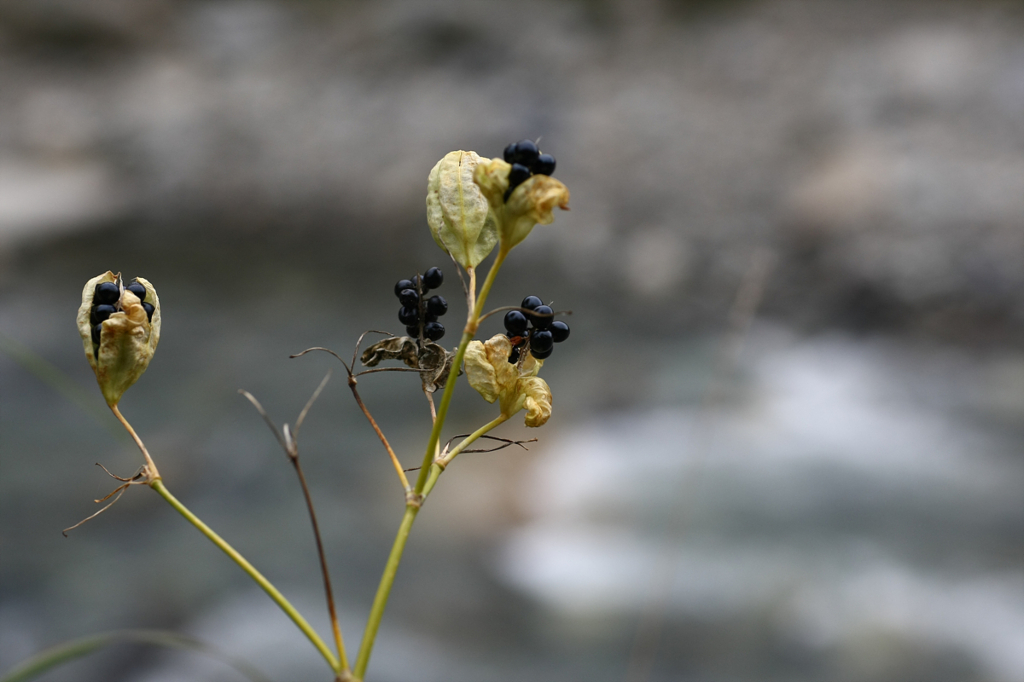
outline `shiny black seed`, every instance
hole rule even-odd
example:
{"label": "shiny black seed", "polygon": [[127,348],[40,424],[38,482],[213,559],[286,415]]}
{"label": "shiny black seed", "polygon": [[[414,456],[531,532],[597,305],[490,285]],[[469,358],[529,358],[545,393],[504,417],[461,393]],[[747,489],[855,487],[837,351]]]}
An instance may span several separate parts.
{"label": "shiny black seed", "polygon": [[565,341],[569,336],[570,330],[567,324],[562,321],[554,321],[550,327],[554,342],[559,343]]}
{"label": "shiny black seed", "polygon": [[511,166],[508,179],[509,183],[509,189],[513,189],[521,184],[530,177],[530,171],[527,166],[516,163]]}
{"label": "shiny black seed", "polygon": [[427,303],[427,309],[430,314],[441,316],[447,313],[448,307],[447,301],[444,297],[437,295],[430,297]]}
{"label": "shiny black seed", "polygon": [[404,279],[400,280],[396,283],[394,291],[396,296],[400,296],[402,291],[406,289],[411,289],[415,290],[415,285],[410,279]]}
{"label": "shiny black seed", "polygon": [[507,312],[504,318],[504,326],[508,333],[515,335],[522,335],[526,330],[528,325],[528,321],[525,315],[521,312],[517,310]]}
{"label": "shiny black seed", "polygon": [[147,314],[149,321],[152,321],[152,317],[155,310],[155,307],[151,304],[147,302],[143,302],[142,305]]}
{"label": "shiny black seed", "polygon": [[550,176],[555,172],[556,162],[553,156],[549,154],[540,154],[536,162],[532,165],[531,169],[534,174],[546,175]]}
{"label": "shiny black seed", "polygon": [[508,163],[512,163],[515,157],[516,149],[516,143],[511,143],[504,149],[503,156],[504,160]]}
{"label": "shiny black seed", "polygon": [[130,291],[138,297],[141,301],[145,300],[147,292],[145,287],[141,284],[137,282],[133,282],[133,283],[127,286],[125,290]]}
{"label": "shiny black seed", "polygon": [[408,288],[402,290],[399,294],[399,299],[402,305],[406,307],[414,307],[418,306],[419,300],[419,295],[413,288]]}
{"label": "shiny black seed", "polygon": [[521,307],[529,310],[533,310],[542,305],[543,305],[543,300],[536,296],[528,296],[522,300]]}
{"label": "shiny black seed", "polygon": [[429,312],[425,315],[424,320],[424,322],[434,322],[438,321],[438,316],[430,313]]}
{"label": "shiny black seed", "polygon": [[553,351],[553,347],[546,351],[534,351],[531,347],[531,354],[535,359],[542,360],[546,359],[552,355]]}
{"label": "shiny black seed", "polygon": [[398,314],[398,318],[401,323],[407,326],[411,326],[418,325],[419,320],[418,309],[414,307],[402,307]]}
{"label": "shiny black seed", "polygon": [[424,273],[423,280],[425,286],[429,289],[435,289],[441,286],[443,282],[443,273],[438,267],[431,267]]}
{"label": "shiny black seed", "polygon": [[406,329],[407,335],[417,339],[419,335],[419,329],[418,324],[414,326],[407,326]]}
{"label": "shiny black seed", "polygon": [[513,347],[508,359],[509,363],[515,364],[519,361],[520,355],[520,347]]}
{"label": "shiny black seed", "polygon": [[445,329],[443,325],[437,322],[429,322],[424,325],[424,334],[430,341],[436,341],[442,338],[445,333]]}
{"label": "shiny black seed", "polygon": [[531,321],[534,327],[538,329],[546,329],[550,327],[553,321],[553,312],[549,305],[541,305],[533,309],[531,316]]}
{"label": "shiny black seed", "polygon": [[113,305],[120,299],[120,291],[117,285],[111,282],[105,282],[97,285],[94,292],[93,305],[102,304],[108,304]]}
{"label": "shiny black seed", "polygon": [[94,345],[98,346],[100,343],[101,332],[102,328],[101,324],[97,324],[92,327],[91,334],[92,340]]}
{"label": "shiny black seed", "polygon": [[515,146],[515,151],[513,157],[513,161],[528,167],[532,166],[537,159],[539,154],[539,150],[536,144],[531,140],[526,139],[518,142]]}
{"label": "shiny black seed", "polygon": [[534,330],[530,336],[530,346],[531,350],[534,354],[547,352],[551,350],[554,342],[552,333],[547,330]]}
{"label": "shiny black seed", "polygon": [[92,308],[90,315],[90,323],[93,325],[97,325],[109,318],[112,313],[116,312],[115,306],[108,304],[101,304]]}

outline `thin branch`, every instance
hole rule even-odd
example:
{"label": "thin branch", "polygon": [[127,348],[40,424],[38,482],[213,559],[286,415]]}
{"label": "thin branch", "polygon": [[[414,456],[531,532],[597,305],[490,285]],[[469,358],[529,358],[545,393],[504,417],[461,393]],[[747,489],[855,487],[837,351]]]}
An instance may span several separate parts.
{"label": "thin branch", "polygon": [[[354,370],[360,346],[364,337],[368,334],[373,333],[382,334],[389,337],[394,335],[389,332],[378,330],[367,330],[360,335],[356,343],[351,364],[351,368]],[[351,375],[352,371],[350,369],[349,374]]]}
{"label": "thin branch", "polygon": [[361,371],[352,375],[353,377],[357,377],[372,373],[383,372],[415,372],[419,374],[431,370],[400,367],[379,367]]}
{"label": "thin branch", "polygon": [[298,432],[308,412],[330,379],[333,372],[329,371],[314,392],[300,414],[296,422],[294,433],[294,439],[297,445]]}
{"label": "thin branch", "polygon": [[115,495],[114,499],[99,510],[74,525],[63,530],[62,533],[64,537],[68,537],[67,533],[101,514],[116,503],[130,486],[138,484],[144,484],[145,482],[140,480],[144,475],[140,472],[130,479],[125,479],[114,476],[117,479],[124,482],[107,495],[93,502],[98,503],[103,502]]}
{"label": "thin branch", "polygon": [[274,434],[294,468],[300,483],[307,507],[315,540],[324,586],[326,599],[335,642],[342,670],[347,671],[349,666],[340,628],[326,556],[311,494],[300,463],[297,438],[301,426],[309,411],[329,381],[332,372],[328,371],[306,404],[298,417],[294,431],[285,423],[280,432],[276,427],[258,400],[249,392],[242,390],[238,391],[251,402]]}
{"label": "thin branch", "polygon": [[[360,397],[356,387],[357,377],[365,374],[382,371],[413,371],[421,374],[421,370],[394,367],[376,368],[354,373],[348,364],[334,351],[324,347],[313,347],[289,357],[296,358],[312,351],[322,351],[330,354],[340,361],[345,367],[348,374],[348,383],[359,407],[370,423],[375,432],[385,447],[398,474],[404,491],[410,491],[410,486],[397,457],[386,438]],[[353,359],[353,367],[355,363],[355,357],[358,353],[358,346],[367,333],[374,333],[389,334],[379,330],[369,330],[359,337]]]}
{"label": "thin branch", "polygon": [[356,387],[357,382],[354,376],[350,376],[348,383],[358,406],[370,423],[375,432],[387,451],[387,452],[398,475],[404,491],[409,492],[411,488],[407,478],[402,468],[400,461],[377,423],[362,400]]}
{"label": "thin branch", "polygon": [[337,353],[330,349],[323,347],[311,347],[299,353],[288,356],[292,359],[300,357],[312,351],[322,351],[330,354],[340,361],[351,376],[351,370],[348,365]]}
{"label": "thin branch", "polygon": [[250,393],[240,388],[238,392],[250,401],[273,433],[281,446],[290,457],[290,449],[289,444],[285,437],[278,429],[257,399]]}

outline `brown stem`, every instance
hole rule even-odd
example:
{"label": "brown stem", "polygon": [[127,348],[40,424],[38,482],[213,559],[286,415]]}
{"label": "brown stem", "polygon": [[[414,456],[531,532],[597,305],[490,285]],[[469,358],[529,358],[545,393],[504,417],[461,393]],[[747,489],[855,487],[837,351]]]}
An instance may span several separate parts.
{"label": "brown stem", "polygon": [[146,461],[146,481],[150,482],[161,478],[157,468],[153,460],[144,444],[133,428],[120,412],[116,404],[111,406],[111,410],[115,416],[121,423],[131,436],[142,453]]}
{"label": "brown stem", "polygon": [[350,374],[348,380],[348,384],[359,407],[370,423],[372,427],[386,449],[394,467],[399,476],[403,489],[407,492],[411,490],[411,487],[400,462],[388,441],[362,400],[356,387],[357,383],[356,377]]}
{"label": "brown stem", "polygon": [[349,666],[341,632],[339,620],[337,615],[330,576],[318,523],[311,495],[302,469],[299,460],[297,448],[293,454],[289,453],[289,457],[296,471],[305,498],[316,543],[324,585],[327,604],[335,642],[343,672],[348,671]]}

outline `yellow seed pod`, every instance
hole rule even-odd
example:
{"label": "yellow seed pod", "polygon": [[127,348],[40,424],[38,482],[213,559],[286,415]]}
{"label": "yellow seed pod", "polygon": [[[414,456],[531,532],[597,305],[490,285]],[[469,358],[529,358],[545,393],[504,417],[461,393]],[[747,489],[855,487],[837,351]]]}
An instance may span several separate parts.
{"label": "yellow seed pod", "polygon": [[[125,391],[136,382],[146,370],[159,340],[161,317],[159,298],[151,283],[140,277],[134,280],[145,288],[145,297],[141,299],[123,285],[120,276],[109,271],[87,281],[83,291],[77,321],[87,360],[93,369],[106,402],[112,407],[116,405]],[[92,324],[95,308],[101,304],[97,299],[97,288],[104,284],[115,284],[116,292],[106,286],[100,295],[115,309],[96,324]],[[154,307],[151,319],[143,304],[143,300]]]}
{"label": "yellow seed pod", "polygon": [[471,341],[465,353],[465,369],[469,383],[489,403],[498,402],[503,416],[510,417],[526,408],[525,426],[538,427],[547,422],[551,415],[552,397],[548,384],[537,375],[544,362],[529,355],[520,363],[507,362],[513,346],[504,334],[498,334],[486,342]]}
{"label": "yellow seed pod", "polygon": [[434,240],[464,268],[472,268],[479,264],[493,249],[497,241],[496,227],[488,201],[474,182],[474,171],[482,159],[473,151],[454,151],[447,154],[434,166],[428,177],[428,190],[426,201],[428,223]]}
{"label": "yellow seed pod", "polygon": [[546,175],[533,175],[513,190],[506,200],[505,194],[509,186],[508,177],[512,166],[501,159],[480,159],[474,174],[474,180],[490,204],[497,223],[498,238],[502,249],[507,251],[522,242],[537,224],[551,224],[554,219],[553,210],[557,207],[568,211],[569,191],[561,181]]}

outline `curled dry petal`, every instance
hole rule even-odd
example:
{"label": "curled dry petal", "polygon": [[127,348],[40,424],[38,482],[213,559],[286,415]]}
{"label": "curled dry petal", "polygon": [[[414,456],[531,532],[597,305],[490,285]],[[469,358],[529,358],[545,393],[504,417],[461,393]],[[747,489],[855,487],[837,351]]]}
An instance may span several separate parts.
{"label": "curled dry petal", "polygon": [[97,352],[92,341],[90,318],[95,290],[98,283],[115,282],[119,278],[109,271],[88,281],[83,289],[82,302],[77,317],[77,323],[83,342],[86,357],[95,374],[102,393],[109,406],[116,405],[125,391],[137,381],[146,370],[160,338],[161,313],[159,299],[151,283],[140,277],[135,280],[146,288],[146,301],[155,307],[151,321],[139,298],[132,292],[122,288],[117,312],[101,323],[100,345]]}
{"label": "curled dry petal", "polygon": [[496,227],[488,201],[474,181],[474,171],[483,159],[472,151],[454,151],[449,153],[436,164],[429,174],[426,202],[428,223],[433,237],[437,243],[465,268],[475,267],[492,251],[497,241]]}
{"label": "curled dry petal", "polygon": [[523,361],[521,367],[507,361],[513,345],[505,335],[498,334],[486,342],[472,341],[467,348],[465,356],[465,368],[469,384],[489,402],[498,401],[502,414],[509,418],[526,407],[526,426],[536,427],[543,425],[550,418],[552,399],[550,389],[544,380],[536,376],[544,362],[530,355]]}
{"label": "curled dry petal", "polygon": [[424,389],[432,393],[443,387],[450,371],[454,356],[438,344],[428,341],[417,343],[416,339],[408,336],[390,337],[376,343],[365,350],[361,357],[361,361],[364,366],[374,367],[384,360],[400,360],[411,368],[421,370],[421,379]]}

